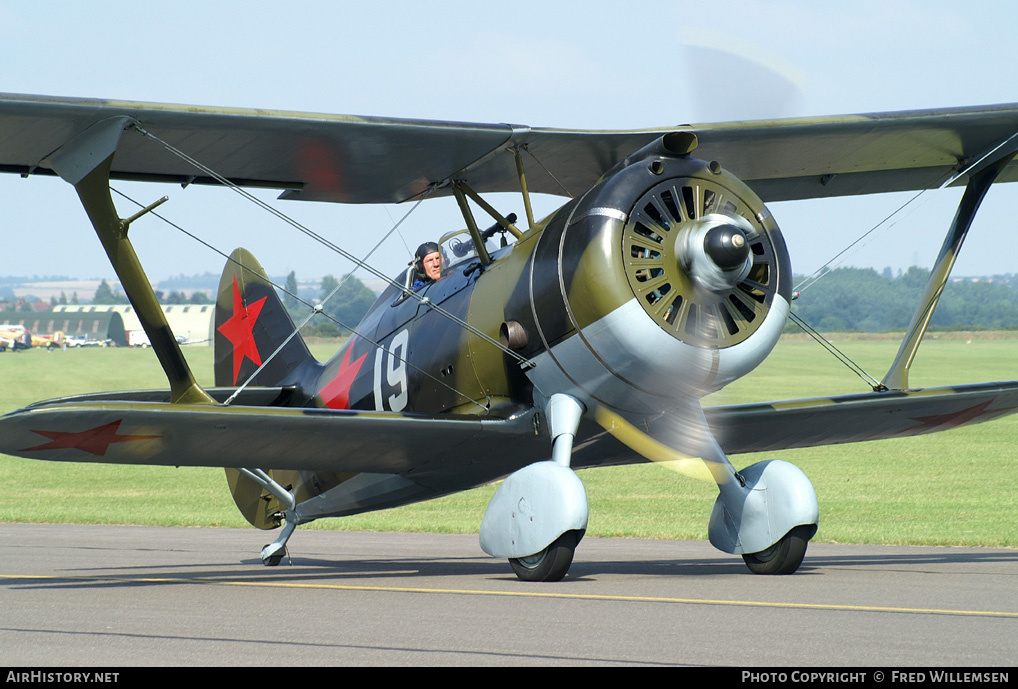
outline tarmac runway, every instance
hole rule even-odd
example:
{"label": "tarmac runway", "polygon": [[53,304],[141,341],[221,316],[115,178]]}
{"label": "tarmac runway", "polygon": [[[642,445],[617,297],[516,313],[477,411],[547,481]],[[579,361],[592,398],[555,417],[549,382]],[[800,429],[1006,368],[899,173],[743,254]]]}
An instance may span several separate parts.
{"label": "tarmac runway", "polygon": [[704,542],[584,538],[566,580],[549,585],[518,582],[507,563],[484,555],[475,536],[298,530],[290,542],[292,560],[272,569],[262,566],[257,553],[270,536],[256,530],[0,524],[0,655],[4,665],[77,667],[138,666],[526,665],[712,665],[796,668],[818,666],[975,666],[1007,668],[1014,664],[1018,634],[1018,550],[1001,549],[811,544],[803,566],[796,575],[772,577],[751,575],[739,557],[723,555]]}

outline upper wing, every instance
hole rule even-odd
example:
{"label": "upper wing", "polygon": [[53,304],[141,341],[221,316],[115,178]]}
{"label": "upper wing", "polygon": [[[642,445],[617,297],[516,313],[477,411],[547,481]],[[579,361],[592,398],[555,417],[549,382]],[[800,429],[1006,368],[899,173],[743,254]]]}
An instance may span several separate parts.
{"label": "upper wing", "polygon": [[832,397],[713,407],[704,410],[711,430],[726,453],[735,454],[865,441],[917,435],[990,420],[997,417],[1018,412],[1018,380],[1004,383],[988,383],[907,391],[887,391]]}
{"label": "upper wing", "polygon": [[[380,118],[0,94],[0,171],[28,174],[51,173],[46,158],[75,136],[104,119],[127,115],[148,131],[235,183],[284,189],[286,198],[353,203],[397,202],[413,198],[454,178],[465,179],[478,192],[518,191],[516,167],[509,149],[520,147],[532,192],[575,196],[582,193],[625,157],[670,131],[691,130],[700,140],[695,156],[719,162],[750,185],[766,202],[937,187],[960,165],[977,159],[1018,132],[1018,105],[681,126],[629,131],[573,131],[500,124],[481,124]],[[114,178],[209,183],[213,178],[151,139],[135,134],[122,138],[111,173]],[[1018,162],[1005,168],[998,181],[1018,180]]]}
{"label": "upper wing", "polygon": [[[700,142],[696,157],[718,160],[734,174],[748,183],[765,202],[936,188],[949,179],[957,170],[973,163],[1000,146],[998,153],[1018,147],[1018,112],[1018,103],[974,108],[958,108],[721,124],[696,129]],[[996,179],[997,183],[1018,180],[1018,163],[1011,162]],[[952,183],[956,186],[968,182],[965,174]]]}

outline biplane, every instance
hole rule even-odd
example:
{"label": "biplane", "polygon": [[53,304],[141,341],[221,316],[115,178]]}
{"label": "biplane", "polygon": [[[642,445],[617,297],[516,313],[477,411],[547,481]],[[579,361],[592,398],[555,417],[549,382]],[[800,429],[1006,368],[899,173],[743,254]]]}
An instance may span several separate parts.
{"label": "biplane", "polygon": [[15,352],[24,349],[30,349],[33,345],[33,335],[22,326],[18,326],[10,324],[0,325],[0,346],[3,350],[10,349]]}
{"label": "biplane", "polygon": [[[709,522],[709,542],[763,574],[789,574],[799,567],[820,520],[816,493],[803,471],[778,459],[736,470],[728,455],[916,435],[988,420],[1018,410],[1018,381],[912,390],[908,372],[959,249],[988,187],[1018,178],[1018,105],[668,127],[633,131],[573,131],[510,125],[405,120],[2,94],[0,101],[0,170],[25,176],[57,175],[74,187],[168,378],[169,390],[90,394],[36,403],[0,418],[0,452],[32,459],[224,467],[236,505],[253,526],[282,531],[260,554],[265,565],[279,564],[295,526],[313,521],[424,500],[502,479],[479,528],[481,548],[507,560],[524,581],[555,581],[565,576],[587,527],[589,506],[576,468],[694,458],[720,488]],[[466,225],[441,235],[442,277],[415,291],[413,265],[399,275],[378,275],[388,286],[331,361],[314,359],[257,259],[242,248],[230,254],[218,289],[214,388],[197,384],[130,243],[129,227],[152,206],[123,219],[110,197],[111,179],[277,188],[286,200],[346,203],[391,203],[454,196]],[[752,371],[770,354],[789,316],[793,284],[788,252],[768,202],[963,185],[965,189],[925,292],[888,373],[865,394],[703,408],[701,398]],[[493,192],[518,192],[525,224],[487,202]],[[564,196],[563,206],[544,218],[533,217],[531,193]]]}
{"label": "biplane", "polygon": [[13,351],[35,347],[43,347],[50,349],[61,347],[65,340],[65,335],[61,330],[49,335],[36,335],[20,324],[0,324],[0,345]]}

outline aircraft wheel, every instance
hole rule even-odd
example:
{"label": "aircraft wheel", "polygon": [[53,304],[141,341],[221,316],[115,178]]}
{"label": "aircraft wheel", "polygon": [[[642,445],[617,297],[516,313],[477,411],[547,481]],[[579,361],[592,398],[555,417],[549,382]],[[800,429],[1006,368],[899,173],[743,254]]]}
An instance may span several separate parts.
{"label": "aircraft wheel", "polygon": [[[271,555],[263,555],[262,560],[264,565],[270,567],[278,566],[280,563],[285,552],[285,549],[280,549]],[[273,544],[267,544],[263,549],[267,548]]]}
{"label": "aircraft wheel", "polygon": [[743,559],[750,570],[756,574],[775,575],[792,574],[798,569],[804,558],[808,542],[815,531],[815,525],[801,525],[792,529],[777,543],[766,550],[751,554],[743,554]]}
{"label": "aircraft wheel", "polygon": [[570,531],[563,534],[550,545],[539,553],[523,558],[508,560],[519,579],[532,582],[549,582],[560,581],[565,575],[570,567],[578,540],[575,531]]}

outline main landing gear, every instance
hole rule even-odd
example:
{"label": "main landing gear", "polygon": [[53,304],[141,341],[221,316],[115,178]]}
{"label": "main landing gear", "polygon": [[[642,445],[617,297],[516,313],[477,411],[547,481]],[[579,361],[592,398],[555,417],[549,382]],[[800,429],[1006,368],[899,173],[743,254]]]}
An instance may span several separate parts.
{"label": "main landing gear", "polygon": [[[565,394],[554,394],[545,406],[552,443],[552,461],[536,462],[510,475],[491,499],[480,530],[480,546],[490,555],[508,558],[513,571],[523,581],[559,581],[567,574],[575,549],[586,530],[588,515],[585,488],[569,466],[572,446],[584,408],[579,401]],[[795,573],[803,561],[808,541],[816,534],[819,510],[815,491],[806,476],[795,466],[779,460],[762,461],[737,472],[713,437],[705,432],[699,440],[703,459],[720,489],[711,517],[708,532],[712,545],[725,552],[742,556],[751,573],[779,575]],[[677,418],[678,427],[689,427],[687,418]]]}
{"label": "main landing gear", "polygon": [[509,563],[520,580],[534,582],[540,581],[549,582],[560,581],[566,574],[572,562],[575,549],[582,534],[576,531],[570,531],[563,534],[550,545],[536,554],[520,558],[510,558]]}
{"label": "main landing gear", "polygon": [[546,414],[552,441],[552,461],[542,461],[531,464],[510,475],[495,493],[488,506],[480,530],[480,546],[491,556],[507,558],[514,572],[523,581],[559,581],[565,576],[572,562],[575,549],[587,528],[588,512],[586,493],[581,480],[569,466],[573,442],[584,408],[579,401],[569,395],[555,394],[546,403]]}
{"label": "main landing gear", "polygon": [[262,561],[265,566],[278,566],[286,553],[286,543],[292,535],[297,525],[301,523],[295,512],[296,500],[294,494],[281,485],[266,471],[259,469],[238,468],[237,471],[276,497],[285,508],[282,512],[273,515],[273,519],[282,521],[282,528],[278,537],[271,543],[264,546],[260,553]]}
{"label": "main landing gear", "polygon": [[[720,492],[711,515],[708,532],[711,544],[722,551],[742,556],[748,568],[755,574],[776,575],[791,574],[797,570],[803,561],[808,542],[816,534],[819,510],[815,491],[806,476],[796,466],[780,460],[768,460],[751,465],[736,473],[719,450],[715,464]],[[719,479],[729,472],[733,478],[729,480]]]}
{"label": "main landing gear", "polygon": [[283,516],[283,527],[277,539],[272,543],[265,545],[261,552],[261,557],[262,561],[265,566],[275,566],[279,565],[284,555],[287,555],[286,544],[288,540],[293,533],[297,525],[297,521],[295,517],[291,512],[287,511]]}
{"label": "main landing gear", "polygon": [[809,540],[816,531],[816,527],[811,525],[801,525],[794,528],[777,543],[762,551],[755,553],[742,555],[747,566],[754,574],[773,575],[792,574],[798,569],[804,558]]}

